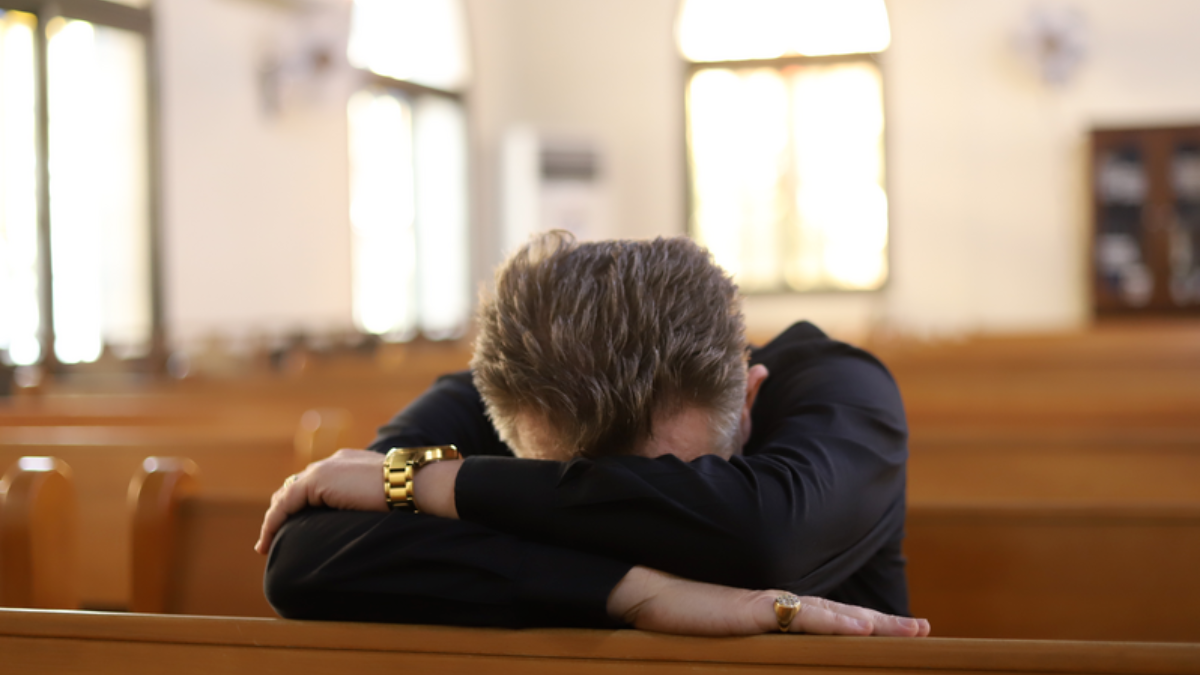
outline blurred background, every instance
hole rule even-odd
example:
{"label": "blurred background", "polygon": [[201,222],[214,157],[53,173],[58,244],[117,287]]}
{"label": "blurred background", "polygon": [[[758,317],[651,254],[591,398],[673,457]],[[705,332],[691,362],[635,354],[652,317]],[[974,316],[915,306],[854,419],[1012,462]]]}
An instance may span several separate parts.
{"label": "blurred background", "polygon": [[[1092,130],[1184,126],[1200,119],[1199,6],[1186,0],[962,3],[951,0],[729,2],[714,0],[78,0],[54,3],[12,0],[0,20],[0,353],[9,364],[94,362],[106,348],[118,358],[201,350],[208,339],[279,344],[290,336],[366,333],[392,340],[454,338],[467,332],[474,300],[500,259],[531,232],[558,226],[585,238],[692,235],[708,246],[744,289],[751,334],[767,337],[801,317],[851,340],[887,334],[920,338],[1074,330],[1088,326],[1107,292],[1114,307],[1162,311],[1200,306],[1200,240],[1194,214],[1155,241],[1158,167],[1134,145],[1115,145],[1108,159],[1090,157]],[[1177,202],[1197,185],[1200,148],[1192,137],[1175,146]],[[1101,213],[1104,200],[1147,207],[1113,226]]]}

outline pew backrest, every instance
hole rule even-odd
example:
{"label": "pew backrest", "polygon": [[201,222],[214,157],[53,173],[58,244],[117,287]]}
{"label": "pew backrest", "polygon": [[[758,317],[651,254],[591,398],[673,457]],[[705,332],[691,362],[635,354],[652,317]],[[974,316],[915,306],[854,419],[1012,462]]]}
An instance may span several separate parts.
{"label": "pew backrest", "polygon": [[198,469],[193,461],[185,458],[167,457],[147,457],[129,484],[128,499],[132,522],[131,551],[131,588],[130,611],[152,613],[164,613],[174,590],[170,570],[178,564],[180,556],[178,541],[178,518],[180,501],[199,491]]}
{"label": "pew backrest", "polygon": [[132,540],[132,612],[270,617],[275,615],[264,596],[262,582],[266,558],[251,550],[270,500],[263,498],[209,497],[201,495],[198,486],[196,464],[187,459],[154,457],[147,459],[131,483],[129,496],[133,517]]}
{"label": "pew backrest", "polygon": [[62,461],[52,457],[22,457],[0,478],[0,606],[73,610],[78,607],[77,504],[70,468]]}

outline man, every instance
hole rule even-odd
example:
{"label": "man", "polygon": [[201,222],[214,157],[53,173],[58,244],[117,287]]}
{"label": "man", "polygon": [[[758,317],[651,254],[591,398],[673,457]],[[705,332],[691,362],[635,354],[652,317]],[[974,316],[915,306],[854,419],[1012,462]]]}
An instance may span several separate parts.
{"label": "man", "polygon": [[[928,623],[891,616],[908,613],[902,554],[907,429],[899,396],[889,373],[867,353],[828,339],[811,324],[798,324],[748,358],[734,283],[689,239],[579,244],[553,233],[535,239],[500,268],[495,297],[482,305],[472,374],[447,375],[385,427],[369,451],[343,451],[292,478],[276,494],[256,549],[270,555],[266,584],[269,600],[284,616],[500,626],[632,624],[636,627],[699,634],[753,633],[773,629],[776,591],[754,592],[739,589],[768,588],[808,595],[788,629],[827,633],[923,635]],[[381,484],[384,450],[453,443],[467,458],[426,464],[407,483],[418,513],[388,510]]]}

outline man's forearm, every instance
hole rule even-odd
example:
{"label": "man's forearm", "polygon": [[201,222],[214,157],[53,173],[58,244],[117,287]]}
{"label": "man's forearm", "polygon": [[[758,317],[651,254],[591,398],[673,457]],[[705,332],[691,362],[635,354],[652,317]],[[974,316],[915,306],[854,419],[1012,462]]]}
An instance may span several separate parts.
{"label": "man's forearm", "polygon": [[[640,566],[631,569],[614,588],[608,599],[607,609],[610,616],[639,629],[678,634],[712,636],[752,635],[781,630],[774,608],[775,602],[784,592],[776,590],[747,590],[692,581]],[[800,609],[787,627],[788,632],[849,635],[876,635],[898,637],[923,637],[930,633],[929,621],[893,616],[863,608],[814,597],[799,598]]]}
{"label": "man's forearm", "polygon": [[309,508],[293,517],[280,532],[267,562],[266,589],[269,600],[281,615],[290,618],[520,627],[529,626],[557,626],[602,627],[614,625],[605,612],[609,592],[629,570],[629,565],[567,549],[527,542],[473,523],[404,512],[339,511]]}
{"label": "man's forearm", "polygon": [[[467,460],[456,478],[458,516],[525,538],[597,552],[695,579],[739,587],[785,586],[801,592],[824,593],[861,566],[894,534],[893,516],[903,518],[903,471],[895,471],[887,485],[878,483],[865,490],[860,483],[873,472],[863,468],[839,473],[836,486],[824,484],[822,476],[792,476],[789,465],[756,459],[753,473],[741,459],[733,464],[712,456],[689,464],[670,457],[654,459],[631,457],[562,464],[542,461],[481,458]],[[836,571],[823,564],[846,554]],[[844,575],[836,580],[828,576],[834,572]]]}

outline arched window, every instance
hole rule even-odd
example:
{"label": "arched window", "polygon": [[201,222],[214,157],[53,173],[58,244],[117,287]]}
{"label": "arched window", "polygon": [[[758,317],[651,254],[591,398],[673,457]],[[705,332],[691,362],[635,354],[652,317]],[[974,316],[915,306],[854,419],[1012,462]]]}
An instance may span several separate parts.
{"label": "arched window", "polygon": [[882,79],[876,54],[889,46],[890,33],[884,0],[685,0],[677,23],[679,49],[690,62],[686,93],[690,231],[736,279],[744,293],[879,289],[887,279],[888,206],[884,180],[884,112]]}
{"label": "arched window", "polygon": [[470,76],[463,9],[457,0],[355,0],[348,57],[361,71],[364,86],[352,96],[348,107],[351,162],[351,221],[354,243],[354,316],[359,329],[393,340],[405,340],[419,333],[438,340],[463,334],[470,317],[466,119],[461,97]]}

